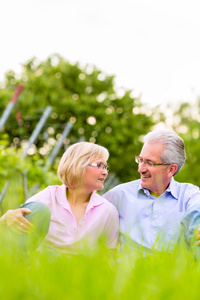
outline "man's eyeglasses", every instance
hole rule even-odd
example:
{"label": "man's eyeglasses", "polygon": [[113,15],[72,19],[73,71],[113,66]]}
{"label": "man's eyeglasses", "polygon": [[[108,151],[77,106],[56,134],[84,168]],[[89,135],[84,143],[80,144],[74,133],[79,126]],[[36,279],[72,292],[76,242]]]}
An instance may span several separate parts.
{"label": "man's eyeglasses", "polygon": [[141,163],[145,163],[143,164],[149,167],[152,167],[158,165],[170,165],[170,163],[155,163],[149,160],[145,160],[142,158],[138,156],[135,156],[135,162],[139,164]]}
{"label": "man's eyeglasses", "polygon": [[91,163],[89,164],[88,165],[88,166],[92,166],[97,167],[100,169],[105,170],[103,169],[107,170],[108,173],[109,170],[109,166],[102,163]]}

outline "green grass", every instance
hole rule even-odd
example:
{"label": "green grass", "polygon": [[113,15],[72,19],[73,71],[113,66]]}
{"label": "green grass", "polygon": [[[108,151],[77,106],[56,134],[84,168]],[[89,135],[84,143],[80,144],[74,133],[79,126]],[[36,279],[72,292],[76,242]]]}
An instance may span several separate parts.
{"label": "green grass", "polygon": [[[171,253],[156,252],[144,257],[132,247],[126,247],[123,252],[118,252],[112,257],[105,249],[101,247],[92,252],[86,251],[79,255],[75,256],[68,256],[50,252],[35,252],[30,258],[29,262],[16,250],[13,251],[7,246],[5,253],[0,246],[0,300],[85,300],[95,299],[106,300],[119,300],[123,299],[146,300],[197,300],[200,296],[200,278],[199,261],[194,259],[193,253],[187,249],[185,245],[182,244]],[[15,184],[10,185],[8,192],[5,197],[2,204],[2,213],[8,209],[18,207],[18,203],[22,202],[22,194],[21,187],[17,179]]]}
{"label": "green grass", "polygon": [[13,300],[22,299],[28,299],[32,300],[37,299],[68,299],[72,300],[93,299],[139,299],[143,300],[150,299],[154,300],[159,299],[165,300],[174,299],[186,300],[198,299],[200,295],[200,288],[199,284],[200,280],[199,262],[194,260],[194,256],[185,247],[178,248],[172,253],[154,253],[144,258],[130,249],[112,256],[107,253],[104,248],[99,248],[95,251],[91,252],[86,252],[76,256],[68,256],[50,252],[34,253],[28,263],[23,257],[16,253],[1,253],[0,258],[0,299]]}

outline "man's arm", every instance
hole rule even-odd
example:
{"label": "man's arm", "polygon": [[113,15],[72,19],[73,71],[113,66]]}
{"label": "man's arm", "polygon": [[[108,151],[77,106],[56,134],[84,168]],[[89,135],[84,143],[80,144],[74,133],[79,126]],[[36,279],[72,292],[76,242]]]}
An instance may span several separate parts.
{"label": "man's arm", "polygon": [[196,245],[200,246],[200,224],[196,233],[196,241],[197,239]]}
{"label": "man's arm", "polygon": [[196,257],[200,258],[200,224],[200,203],[197,202],[194,204],[189,205],[181,222],[183,233],[184,233],[184,237],[188,245],[194,252]]}

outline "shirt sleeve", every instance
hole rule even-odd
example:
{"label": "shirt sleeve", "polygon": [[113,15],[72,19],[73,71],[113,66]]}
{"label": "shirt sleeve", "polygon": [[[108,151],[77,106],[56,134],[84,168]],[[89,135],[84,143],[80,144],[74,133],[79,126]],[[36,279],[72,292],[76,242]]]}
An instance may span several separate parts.
{"label": "shirt sleeve", "polygon": [[182,223],[186,226],[188,231],[192,232],[196,229],[197,229],[200,223],[200,192],[196,192],[192,194],[187,202],[185,212]]}
{"label": "shirt sleeve", "polygon": [[51,197],[51,195],[49,187],[48,187],[43,190],[34,195],[27,200],[26,203],[33,202],[42,202],[49,206],[50,201]]}
{"label": "shirt sleeve", "polygon": [[192,195],[187,204],[186,210],[184,214],[183,218],[181,222],[182,229],[184,236],[185,239],[188,245],[193,249],[194,249],[195,255],[196,256],[197,254],[199,258],[200,256],[200,246],[196,246],[196,239],[195,234],[196,236],[196,231],[198,228],[200,224],[200,193],[194,193],[196,194]]}

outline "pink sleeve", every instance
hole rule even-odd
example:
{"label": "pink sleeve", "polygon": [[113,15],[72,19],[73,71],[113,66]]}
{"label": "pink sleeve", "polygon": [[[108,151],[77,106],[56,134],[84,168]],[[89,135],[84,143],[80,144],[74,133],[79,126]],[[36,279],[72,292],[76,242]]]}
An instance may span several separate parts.
{"label": "pink sleeve", "polygon": [[41,191],[29,198],[26,202],[27,203],[35,201],[39,201],[45,203],[46,205],[50,205],[49,204],[51,197],[51,195],[49,187],[45,188],[45,189]]}

